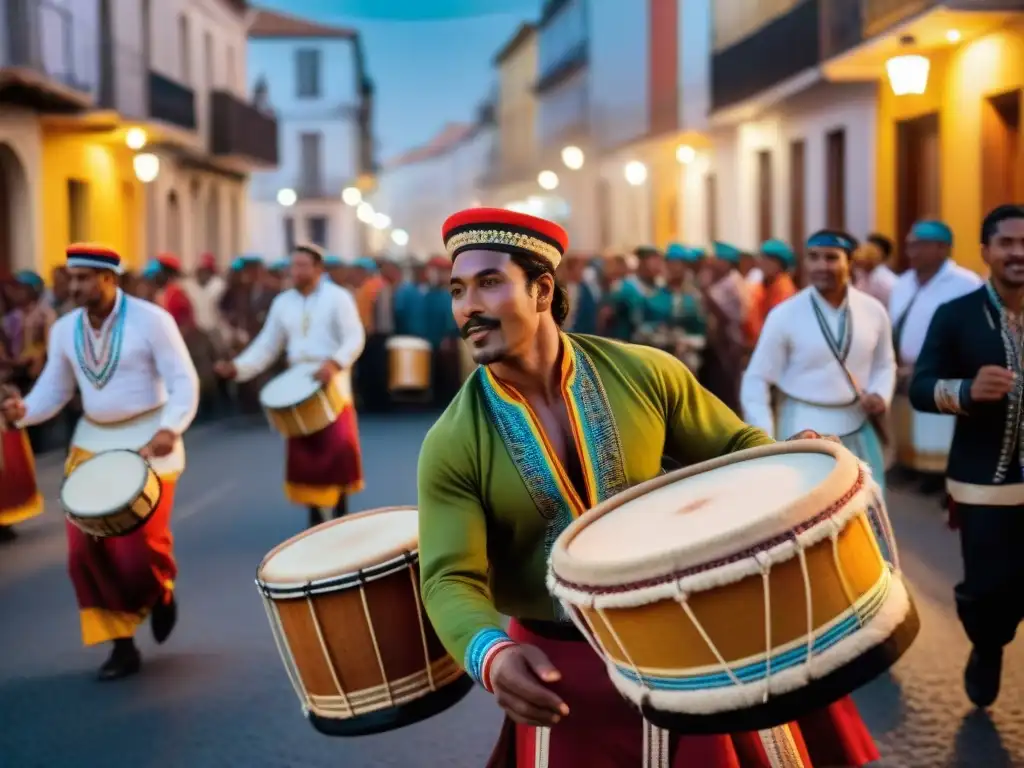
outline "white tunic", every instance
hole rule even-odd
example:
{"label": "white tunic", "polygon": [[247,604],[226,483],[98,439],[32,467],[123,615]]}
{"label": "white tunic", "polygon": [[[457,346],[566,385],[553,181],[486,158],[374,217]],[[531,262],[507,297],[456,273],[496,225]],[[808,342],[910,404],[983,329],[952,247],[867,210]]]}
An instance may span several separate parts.
{"label": "white tunic", "polygon": [[180,436],[195,418],[199,399],[199,389],[197,373],[175,322],[169,313],[154,304],[118,292],[118,305],[126,301],[123,338],[116,370],[105,385],[99,389],[87,378],[78,361],[75,338],[84,310],[76,309],[58,320],[51,329],[47,362],[37,382],[25,399],[26,416],[21,423],[26,426],[41,423],[55,416],[74,396],[76,387],[81,392],[84,415],[98,425],[122,422],[162,407],[158,429],[169,429]]}
{"label": "white tunic", "polygon": [[977,274],[958,265],[953,260],[947,260],[935,275],[922,287],[914,270],[908,270],[899,277],[892,291],[889,304],[889,311],[893,325],[897,330],[899,345],[897,356],[901,365],[914,365],[924,342],[929,325],[936,310],[941,305],[977,289],[984,282]]}
{"label": "white tunic", "polygon": [[[801,291],[775,308],[769,313],[742,381],[741,403],[746,421],[778,438],[787,438],[804,429],[840,436],[852,433],[863,425],[868,417],[858,403],[857,395],[822,330],[814,307],[816,303],[842,355],[845,349],[845,364],[858,388],[867,393],[878,395],[889,405],[895,386],[896,369],[891,337],[891,327],[885,307],[873,297],[852,287],[848,289],[846,302],[838,309],[831,307],[812,286]],[[782,396],[778,414],[774,414],[771,387],[777,388]],[[841,322],[845,306],[849,308],[848,323]]]}
{"label": "white tunic", "polygon": [[879,264],[868,273],[863,275],[858,279],[856,287],[877,299],[888,308],[892,292],[899,278],[886,264]]}
{"label": "white tunic", "polygon": [[272,364],[282,352],[286,351],[289,365],[307,362],[321,362],[333,360],[346,370],[350,369],[362,352],[365,341],[365,332],[352,294],[346,289],[328,281],[322,281],[307,298],[294,288],[283,292],[273,300],[263,328],[254,340],[234,361],[239,382],[252,379]]}

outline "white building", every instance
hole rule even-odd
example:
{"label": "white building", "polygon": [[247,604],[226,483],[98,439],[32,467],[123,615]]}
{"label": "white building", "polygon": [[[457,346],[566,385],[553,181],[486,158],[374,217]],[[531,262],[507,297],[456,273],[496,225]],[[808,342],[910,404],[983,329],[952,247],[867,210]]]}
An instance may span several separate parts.
{"label": "white building", "polygon": [[225,261],[242,246],[246,178],[253,167],[270,167],[277,161],[277,127],[273,116],[260,113],[246,101],[244,47],[248,20],[246,3],[239,0],[24,0],[0,4],[3,32],[0,49],[0,181],[0,269],[33,267],[45,275],[62,262],[64,247],[74,240],[99,240],[117,249],[129,267],[137,267],[160,251],[173,251],[190,267],[201,252],[210,251]]}
{"label": "white building", "polygon": [[[876,83],[829,84],[822,75],[820,3],[789,0],[754,7],[740,0],[684,0],[685,51],[683,101],[684,126],[707,133],[710,151],[698,152],[685,170],[683,223],[686,241],[699,244],[721,239],[750,250],[766,239],[776,236],[799,246],[810,232],[825,226],[845,229],[862,238],[875,227],[874,180],[878,92]],[[707,89],[695,80],[707,77]],[[774,52],[769,58],[760,54],[767,49]],[[703,68],[700,59],[711,64]]]}
{"label": "white building", "polygon": [[364,226],[357,220],[355,208],[342,202],[342,191],[351,186],[368,189],[367,176],[373,172],[373,141],[371,136],[372,86],[368,76],[360,36],[356,30],[322,25],[274,12],[259,11],[249,31],[248,59],[250,87],[263,89],[280,122],[280,164],[275,171],[255,175],[250,186],[248,248],[270,259],[284,257],[296,242],[309,240],[350,261],[364,253]]}
{"label": "white building", "polygon": [[443,252],[441,228],[445,219],[457,210],[482,205],[481,180],[488,168],[495,141],[492,111],[489,105],[481,109],[477,122],[447,125],[432,141],[384,164],[378,176],[376,188],[370,200],[375,211],[384,215],[387,226],[372,229],[370,248],[372,253],[402,257],[409,256],[422,260]]}

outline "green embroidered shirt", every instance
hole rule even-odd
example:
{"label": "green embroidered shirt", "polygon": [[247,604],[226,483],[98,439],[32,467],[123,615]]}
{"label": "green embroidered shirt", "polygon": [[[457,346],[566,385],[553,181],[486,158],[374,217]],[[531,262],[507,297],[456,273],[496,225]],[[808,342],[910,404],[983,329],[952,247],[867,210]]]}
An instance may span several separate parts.
{"label": "green embroidered shirt", "polygon": [[418,471],[422,597],[429,616],[446,649],[479,681],[487,651],[505,640],[501,616],[557,621],[559,612],[545,586],[548,552],[553,541],[576,515],[626,488],[652,478],[660,473],[663,454],[687,466],[735,451],[773,442],[764,432],[744,424],[729,408],[700,386],[692,374],[680,361],[658,350],[597,337],[563,334],[563,390],[585,479],[587,499],[572,488],[524,399],[481,367],[475,371],[428,434],[421,448]]}

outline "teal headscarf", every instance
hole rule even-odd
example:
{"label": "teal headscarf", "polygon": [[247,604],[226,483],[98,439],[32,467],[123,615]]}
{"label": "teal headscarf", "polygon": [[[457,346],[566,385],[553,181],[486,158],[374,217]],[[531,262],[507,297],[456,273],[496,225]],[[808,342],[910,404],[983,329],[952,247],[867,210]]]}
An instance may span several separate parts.
{"label": "teal headscarf", "polygon": [[774,258],[781,262],[786,269],[791,269],[795,264],[796,260],[795,255],[791,248],[781,240],[775,239],[770,239],[761,244],[760,252],[765,256]]}
{"label": "teal headscarf", "polygon": [[697,263],[702,259],[704,255],[702,250],[685,246],[678,243],[671,243],[666,251],[665,255],[667,261],[680,261],[691,264]]}
{"label": "teal headscarf", "polygon": [[915,223],[912,227],[908,239],[912,241],[927,242],[934,242],[947,245],[952,245],[953,241],[953,235],[949,226],[942,222],[937,220],[923,220]]}
{"label": "teal headscarf", "polygon": [[275,272],[282,272],[287,271],[290,267],[290,260],[286,258],[282,259],[279,259],[271,263],[269,266],[270,271]]}
{"label": "teal headscarf", "polygon": [[161,265],[155,261],[149,261],[145,266],[141,272],[142,279],[153,279],[159,275],[162,271]]}
{"label": "teal headscarf", "polygon": [[41,276],[35,272],[30,270],[22,270],[15,274],[15,280],[19,283],[38,291],[43,291],[45,284]]}
{"label": "teal headscarf", "polygon": [[355,267],[363,269],[374,274],[377,270],[377,265],[375,261],[368,257],[361,257],[355,260],[354,265]]}
{"label": "teal headscarf", "polygon": [[344,263],[341,258],[333,254],[327,254],[322,261],[325,268],[334,268],[344,266]]}
{"label": "teal headscarf", "polygon": [[720,241],[714,241],[714,257],[731,264],[738,264],[742,255],[742,251],[734,246]]}

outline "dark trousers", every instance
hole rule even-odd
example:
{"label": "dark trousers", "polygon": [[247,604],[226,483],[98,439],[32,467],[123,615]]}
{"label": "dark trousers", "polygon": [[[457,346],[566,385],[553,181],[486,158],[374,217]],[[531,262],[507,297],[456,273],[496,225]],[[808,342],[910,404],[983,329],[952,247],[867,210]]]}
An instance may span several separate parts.
{"label": "dark trousers", "polygon": [[441,408],[447,407],[461,386],[461,363],[459,354],[458,341],[454,343],[434,350],[432,364],[432,384],[434,405]]}
{"label": "dark trousers", "polygon": [[387,336],[383,334],[372,334],[367,337],[363,353],[356,365],[355,375],[356,379],[356,388],[358,392],[362,409],[371,413],[380,413],[386,411],[390,404],[390,395],[388,391],[388,362],[386,346]]}
{"label": "dark trousers", "polygon": [[959,531],[965,578],[955,588],[958,615],[966,633],[974,646],[983,649],[1000,649],[1013,640],[1019,623],[1024,619],[1024,507],[958,505]]}

